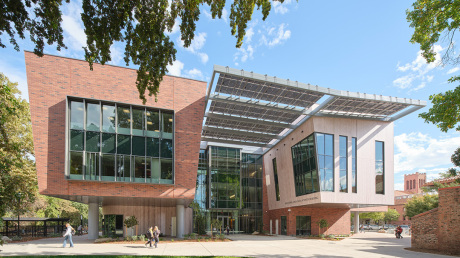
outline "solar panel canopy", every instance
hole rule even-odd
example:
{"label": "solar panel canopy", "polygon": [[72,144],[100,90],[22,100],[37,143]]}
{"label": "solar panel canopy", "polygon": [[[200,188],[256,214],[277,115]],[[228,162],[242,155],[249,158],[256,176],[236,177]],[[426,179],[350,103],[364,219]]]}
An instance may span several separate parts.
{"label": "solar panel canopy", "polygon": [[346,117],[386,121],[393,121],[425,106],[427,102],[418,100],[336,90],[292,81],[232,68],[215,65],[212,79],[208,87],[206,110],[202,132],[202,141],[251,146],[265,147],[267,150],[301,124],[312,116],[323,116]]}

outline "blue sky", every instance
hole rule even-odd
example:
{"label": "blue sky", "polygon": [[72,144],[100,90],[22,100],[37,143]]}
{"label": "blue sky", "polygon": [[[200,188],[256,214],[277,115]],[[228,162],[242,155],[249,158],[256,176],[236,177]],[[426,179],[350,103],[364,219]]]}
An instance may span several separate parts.
{"label": "blue sky", "polygon": [[[448,66],[444,67],[434,64],[426,64],[419,51],[419,46],[409,42],[413,31],[406,19],[405,10],[410,8],[413,1],[404,0],[379,2],[373,1],[330,1],[326,4],[322,1],[300,1],[286,0],[284,4],[275,3],[268,18],[262,22],[260,11],[256,10],[252,20],[249,24],[243,46],[239,49],[235,48],[236,40],[230,33],[229,19],[229,4],[225,9],[221,20],[212,20],[207,6],[203,6],[192,45],[186,49],[182,47],[178,26],[169,35],[176,44],[178,51],[174,65],[169,68],[170,74],[202,80],[209,81],[212,74],[212,65],[217,64],[335,89],[424,100],[428,101],[429,95],[455,88],[453,84],[448,84],[447,79],[451,76],[460,73],[460,67]],[[450,161],[450,157],[454,150],[460,146],[460,133],[453,131],[443,133],[434,125],[426,123],[416,115],[428,110],[428,106],[395,122],[395,189],[403,189],[403,177],[404,173],[425,172],[430,180],[453,165]],[[80,18],[81,4],[79,0],[74,0],[62,6],[65,43],[69,48],[58,53],[52,46],[45,47],[45,53],[81,59],[85,57],[81,47],[85,44],[86,39]],[[23,50],[33,50],[34,46],[28,40],[20,41],[21,51],[17,53],[9,43],[5,49],[0,49],[0,71],[14,81],[18,82],[24,98],[28,99],[27,84]],[[117,42],[112,48],[113,59],[112,64],[123,66],[123,45]],[[445,41],[435,47],[441,57],[447,45]],[[2,34],[2,42],[7,43],[9,39]]]}

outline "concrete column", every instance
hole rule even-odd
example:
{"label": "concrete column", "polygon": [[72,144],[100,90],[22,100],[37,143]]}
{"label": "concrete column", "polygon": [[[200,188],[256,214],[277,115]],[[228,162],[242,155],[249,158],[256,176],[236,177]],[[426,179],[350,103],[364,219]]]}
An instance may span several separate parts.
{"label": "concrete column", "polygon": [[357,211],[358,212],[354,212],[354,232],[355,234],[359,234],[360,233],[359,230],[359,212]]}
{"label": "concrete column", "polygon": [[99,206],[97,202],[90,202],[88,205],[89,210],[88,211],[88,239],[93,240],[97,239],[99,236]]}
{"label": "concrete column", "polygon": [[176,237],[181,238],[183,238],[184,230],[184,223],[185,225],[184,216],[185,211],[184,206],[183,204],[177,204],[176,207]]}

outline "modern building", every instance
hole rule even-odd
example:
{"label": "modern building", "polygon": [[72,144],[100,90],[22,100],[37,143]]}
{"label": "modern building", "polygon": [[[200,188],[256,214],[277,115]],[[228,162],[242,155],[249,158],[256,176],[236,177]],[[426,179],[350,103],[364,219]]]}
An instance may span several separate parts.
{"label": "modern building", "polygon": [[393,205],[393,121],[426,106],[426,101],[336,90],[215,65],[210,83],[171,76],[164,76],[157,102],[148,96],[146,106],[139,100],[136,85],[136,70],[108,65],[94,65],[94,70],[90,71],[85,61],[48,55],[40,58],[29,52],[25,53],[39,188],[42,194],[89,204],[89,233],[92,238],[97,237],[99,206],[111,231],[122,232],[122,220],[133,215],[138,218],[141,231],[152,225],[158,225],[165,234],[179,237],[193,230],[191,202],[195,201],[206,215],[207,230],[211,230],[211,219],[218,219],[235,232],[269,231],[274,234],[298,235],[319,234],[318,220],[326,219],[329,225],[328,234],[350,234],[350,213],[354,211],[356,224],[361,212],[378,211],[380,205]]}

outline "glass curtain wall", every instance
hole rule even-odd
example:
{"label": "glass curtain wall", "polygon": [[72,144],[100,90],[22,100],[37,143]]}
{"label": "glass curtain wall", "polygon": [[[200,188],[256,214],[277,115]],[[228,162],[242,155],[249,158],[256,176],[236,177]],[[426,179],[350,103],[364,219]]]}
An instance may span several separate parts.
{"label": "glass curtain wall", "polygon": [[209,179],[210,185],[210,200],[209,204],[211,209],[240,209],[240,149],[210,146],[209,149],[209,154],[211,158]]}
{"label": "glass curtain wall", "polygon": [[310,135],[295,145],[291,147],[293,165],[295,185],[296,196],[299,196],[311,193],[320,191],[319,184],[317,168],[317,161],[314,138],[314,134]]}
{"label": "glass curtain wall", "polygon": [[173,169],[173,123],[174,115],[172,111],[157,110],[116,103],[110,103],[102,101],[81,99],[69,99],[68,112],[70,116],[69,135],[69,179],[111,181],[172,184],[174,176]]}
{"label": "glass curtain wall", "polygon": [[292,146],[291,150],[292,156],[295,188],[296,196],[299,196],[321,191],[334,191],[334,165],[333,160],[334,156],[333,135],[320,133],[314,133]]}
{"label": "glass curtain wall", "polygon": [[195,199],[195,202],[201,207],[201,212],[205,214],[207,231],[211,231],[211,219],[218,219],[222,221],[223,225],[222,230],[228,226],[233,233],[239,233],[243,232],[250,233],[261,230],[262,222],[262,155],[258,155],[243,153],[239,149],[211,146],[206,150],[200,150]]}

